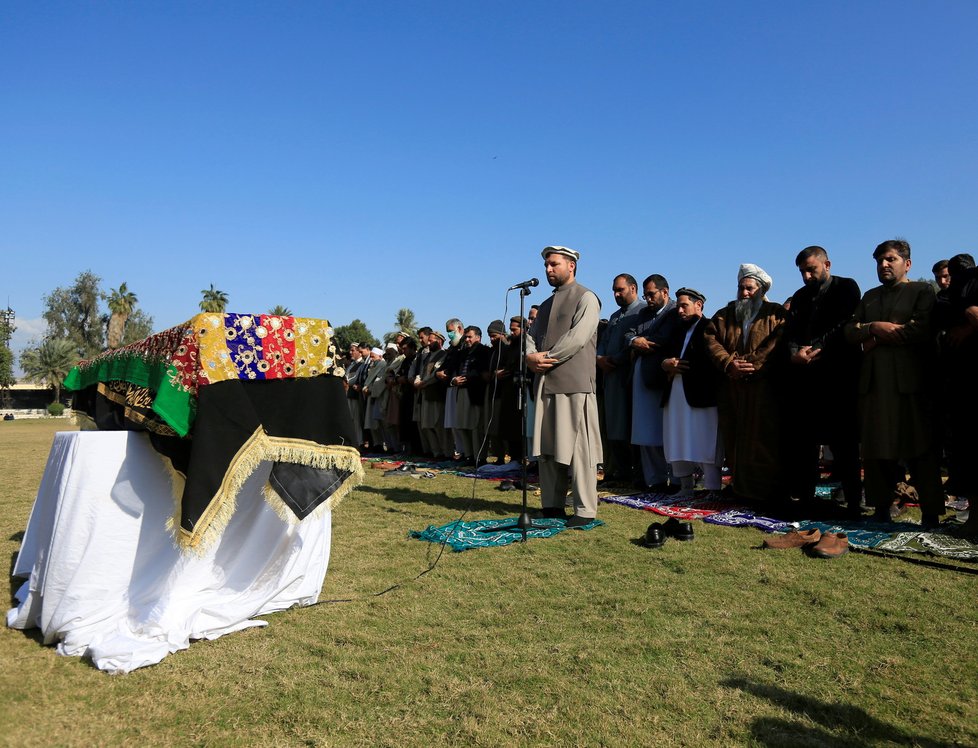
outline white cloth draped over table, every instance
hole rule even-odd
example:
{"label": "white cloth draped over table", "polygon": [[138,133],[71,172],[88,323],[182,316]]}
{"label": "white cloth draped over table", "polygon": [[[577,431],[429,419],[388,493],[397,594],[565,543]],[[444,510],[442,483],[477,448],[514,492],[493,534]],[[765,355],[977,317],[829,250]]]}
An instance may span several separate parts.
{"label": "white cloth draped over table", "polygon": [[261,494],[272,464],[265,463],[250,477],[237,498],[237,507],[219,539],[201,553],[179,550],[165,527],[174,507],[168,472],[144,433],[120,432],[64,432],[56,435],[13,573],[14,577],[28,579],[16,592],[18,606],[7,613],[7,626],[22,629],[39,627],[47,644],[58,642],[59,654],[90,657],[98,669],[118,673],[157,663],[170,653],[187,648],[191,639],[211,639],[246,628],[268,624],[252,618],[298,605],[312,605],[318,600],[328,564],[332,518],[328,509],[315,513],[300,523],[283,521]]}

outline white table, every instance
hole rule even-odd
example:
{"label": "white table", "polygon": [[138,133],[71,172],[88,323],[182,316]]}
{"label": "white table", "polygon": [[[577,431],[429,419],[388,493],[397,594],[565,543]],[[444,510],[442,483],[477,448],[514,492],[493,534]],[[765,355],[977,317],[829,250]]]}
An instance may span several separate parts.
{"label": "white table", "polygon": [[63,432],[56,435],[14,570],[14,576],[28,580],[15,592],[18,605],[7,613],[7,626],[20,629],[40,627],[46,644],[57,643],[58,654],[90,657],[98,669],[122,673],[161,661],[168,654],[188,647],[191,639],[211,639],[246,628],[268,624],[252,617],[317,602],[327,568],[331,535],[331,513],[320,511],[299,523],[287,524],[264,500],[261,493],[272,463],[264,463],[241,490],[233,516],[219,540],[203,552],[178,550],[165,526],[174,509],[168,473],[144,433],[124,432]]}

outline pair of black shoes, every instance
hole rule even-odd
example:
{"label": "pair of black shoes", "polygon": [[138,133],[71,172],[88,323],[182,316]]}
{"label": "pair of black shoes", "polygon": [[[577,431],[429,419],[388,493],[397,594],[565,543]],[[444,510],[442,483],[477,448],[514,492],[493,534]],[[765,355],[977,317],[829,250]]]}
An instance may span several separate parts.
{"label": "pair of black shoes", "polygon": [[694,531],[691,522],[681,522],[675,518],[671,518],[663,523],[654,523],[649,526],[643,541],[643,545],[648,548],[658,548],[663,546],[668,538],[673,538],[680,541],[690,541],[694,539]]}

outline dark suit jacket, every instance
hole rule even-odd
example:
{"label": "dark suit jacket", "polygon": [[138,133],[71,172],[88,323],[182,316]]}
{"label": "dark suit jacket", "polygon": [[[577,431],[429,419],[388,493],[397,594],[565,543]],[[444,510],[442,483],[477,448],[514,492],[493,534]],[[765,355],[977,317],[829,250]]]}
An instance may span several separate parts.
{"label": "dark suit jacket", "polygon": [[[717,406],[717,391],[720,375],[712,361],[704,336],[708,320],[704,316],[697,322],[685,354],[680,357],[689,364],[689,371],[682,373],[682,383],[687,403],[692,407],[710,407]],[[679,357],[688,328],[677,324],[672,337],[664,349],[663,358]],[[663,407],[668,403],[674,379],[669,376],[662,400]]]}
{"label": "dark suit jacket", "polygon": [[807,368],[813,371],[823,371],[858,366],[859,349],[846,341],[843,328],[851,318],[861,298],[860,289],[854,279],[831,276],[825,290],[820,293],[806,286],[795,292],[791,299],[791,305],[784,334],[792,353],[802,346],[813,346],[821,349],[821,353]]}
{"label": "dark suit jacket", "polygon": [[491,352],[489,347],[481,343],[463,349],[464,355],[460,360],[458,367],[453,376],[466,376],[466,383],[459,386],[467,391],[472,404],[481,407],[483,403],[487,383],[483,375],[489,371]]}
{"label": "dark suit jacket", "polygon": [[788,345],[787,358],[803,346],[811,346],[822,349],[820,354],[808,364],[787,364],[788,377],[786,394],[791,401],[796,402],[798,397],[807,397],[814,386],[824,395],[822,416],[831,420],[837,418],[839,413],[854,415],[856,403],[861,355],[860,346],[847,342],[843,329],[852,317],[861,297],[858,285],[853,279],[832,276],[823,292],[805,286],[793,294],[784,335]]}
{"label": "dark suit jacket", "polygon": [[660,366],[665,357],[661,349],[672,337],[679,324],[679,320],[674,301],[670,300],[657,314],[648,306],[642,309],[637,316],[633,327],[626,331],[625,337],[629,345],[635,337],[643,337],[651,342],[660,344],[660,348],[640,356],[644,362],[641,368],[644,386],[649,389],[662,389],[666,386],[667,376]]}

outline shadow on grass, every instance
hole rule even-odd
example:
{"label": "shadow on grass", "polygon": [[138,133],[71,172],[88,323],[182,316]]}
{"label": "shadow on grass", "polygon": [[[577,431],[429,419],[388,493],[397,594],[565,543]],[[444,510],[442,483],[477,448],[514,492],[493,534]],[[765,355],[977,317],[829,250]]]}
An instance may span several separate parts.
{"label": "shadow on grass", "polygon": [[16,542],[20,542],[24,539],[25,535],[25,531],[20,531],[15,533],[8,538],[9,541]]}
{"label": "shadow on grass", "polygon": [[[381,487],[360,485],[357,489],[358,492],[368,492],[377,494],[392,503],[405,504],[423,503],[437,505],[455,511],[461,511],[466,508],[471,512],[492,512],[502,515],[519,514],[521,506],[521,495],[517,492],[509,492],[515,494],[513,502],[494,501],[471,496],[471,494],[454,496],[447,493],[427,492],[405,487]],[[527,497],[531,510],[538,507],[539,501],[538,497]]]}
{"label": "shadow on grass", "polygon": [[778,746],[846,746],[850,748],[868,748],[884,742],[928,748],[951,748],[961,743],[941,741],[915,734],[877,719],[865,710],[850,704],[826,702],[786,690],[776,686],[752,682],[735,676],[720,683],[724,686],[740,690],[768,700],[780,707],[804,717],[820,726],[814,728],[805,721],[760,716],[751,723],[750,729],[754,739],[761,745]]}
{"label": "shadow on grass", "polygon": [[19,580],[14,578],[13,574],[16,563],[18,557],[19,551],[16,551],[11,554],[8,575],[10,607],[15,607],[17,603],[15,596],[15,592],[21,585],[23,580]]}

